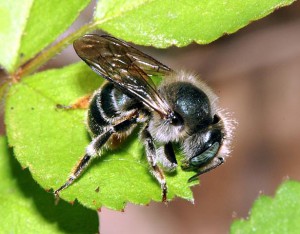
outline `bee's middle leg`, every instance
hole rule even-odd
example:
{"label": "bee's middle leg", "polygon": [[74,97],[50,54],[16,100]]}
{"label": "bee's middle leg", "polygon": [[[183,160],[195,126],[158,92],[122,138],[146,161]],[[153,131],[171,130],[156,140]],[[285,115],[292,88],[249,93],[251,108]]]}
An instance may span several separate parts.
{"label": "bee's middle leg", "polygon": [[157,160],[156,150],[153,139],[147,128],[149,126],[147,126],[142,130],[141,137],[144,143],[146,152],[147,159],[149,163],[152,168],[152,172],[154,176],[160,184],[161,185],[162,193],[162,201],[165,202],[167,201],[167,186],[164,173],[163,172],[157,164],[156,162]]}

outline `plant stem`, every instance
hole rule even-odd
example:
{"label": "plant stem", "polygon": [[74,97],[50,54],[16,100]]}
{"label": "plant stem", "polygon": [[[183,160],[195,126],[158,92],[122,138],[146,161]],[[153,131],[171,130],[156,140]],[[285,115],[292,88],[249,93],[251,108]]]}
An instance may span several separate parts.
{"label": "plant stem", "polygon": [[60,52],[70,44],[77,38],[82,35],[88,32],[95,30],[99,22],[92,22],[90,23],[85,25],[76,31],[72,33],[54,45],[36,55],[35,57],[26,63],[21,66],[20,67],[15,74],[12,75],[13,82],[17,82],[23,77],[29,75],[35,71],[49,60],[54,56]]}

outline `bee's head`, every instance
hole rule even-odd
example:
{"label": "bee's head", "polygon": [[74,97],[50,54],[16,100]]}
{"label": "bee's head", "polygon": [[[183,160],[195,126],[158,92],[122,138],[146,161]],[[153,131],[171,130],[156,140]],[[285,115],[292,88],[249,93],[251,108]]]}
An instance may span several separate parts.
{"label": "bee's head", "polygon": [[197,174],[190,179],[193,179],[199,175],[204,173],[214,168],[223,163],[223,157],[217,157],[223,142],[225,134],[221,118],[215,114],[213,123],[203,130],[195,133],[187,138],[184,142],[184,152],[186,157],[182,165],[182,168],[188,170],[196,170]]}

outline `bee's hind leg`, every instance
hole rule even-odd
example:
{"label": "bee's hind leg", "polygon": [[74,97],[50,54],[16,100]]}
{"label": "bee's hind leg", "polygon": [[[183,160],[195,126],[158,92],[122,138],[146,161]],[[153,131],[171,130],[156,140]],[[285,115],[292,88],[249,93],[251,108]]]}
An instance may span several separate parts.
{"label": "bee's hind leg", "polygon": [[87,166],[88,166],[92,159],[96,157],[101,148],[107,141],[111,135],[112,135],[113,131],[111,128],[110,130],[102,134],[97,137],[90,143],[86,149],[86,153],[80,160],[66,182],[58,189],[54,191],[55,196],[58,197],[60,192],[70,186],[73,182],[73,181],[79,177]]}
{"label": "bee's hind leg", "polygon": [[92,160],[94,158],[99,155],[99,153],[104,144],[109,140],[113,133],[117,133],[125,130],[128,128],[132,127],[137,121],[137,115],[132,115],[127,119],[115,125],[110,126],[105,132],[98,136],[93,139],[86,149],[86,153],[85,154],[80,160],[75,168],[73,172],[69,177],[67,181],[61,187],[54,191],[55,196],[58,197],[60,192],[70,186],[74,181],[74,180],[78,178],[86,168]]}
{"label": "bee's hind leg", "polygon": [[113,133],[116,133],[124,131],[132,126],[137,123],[137,112],[127,117],[128,118],[117,124],[113,125],[110,126],[105,132],[98,136],[93,139],[86,149],[86,151],[85,155],[81,158],[72,174],[69,177],[65,184],[64,184],[58,189],[54,191],[55,196],[58,197],[60,192],[70,186],[74,181],[76,179],[79,177],[93,159],[97,156],[98,156],[101,149],[104,144],[106,143]]}

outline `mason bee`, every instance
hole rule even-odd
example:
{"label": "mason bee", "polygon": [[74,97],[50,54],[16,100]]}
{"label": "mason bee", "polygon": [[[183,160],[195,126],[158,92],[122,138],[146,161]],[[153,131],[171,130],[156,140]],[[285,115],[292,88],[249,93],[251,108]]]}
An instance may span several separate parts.
{"label": "mason bee", "polygon": [[[88,34],[74,41],[74,48],[79,57],[95,72],[108,81],[90,97],[87,118],[87,127],[92,139],[91,143],[87,146],[85,154],[81,159],[66,183],[54,192],[57,197],[60,191],[68,187],[86,168],[92,159],[99,155],[102,148],[109,145],[115,139],[126,138],[136,126],[140,127],[139,137],[145,148],[145,152],[151,172],[161,186],[163,202],[167,200],[167,187],[164,172],[175,170],[178,165],[173,148],[173,143],[180,144],[185,159],[181,162],[181,167],[185,170],[195,170],[195,175],[188,180],[192,181],[200,175],[221,165],[229,152],[229,141],[231,134],[231,128],[221,111],[217,106],[217,97],[208,86],[195,75],[180,71],[176,72],[149,56],[131,46],[125,42],[106,35],[101,36],[93,34]],[[163,77],[162,83],[156,88],[152,79],[153,75]]]}

